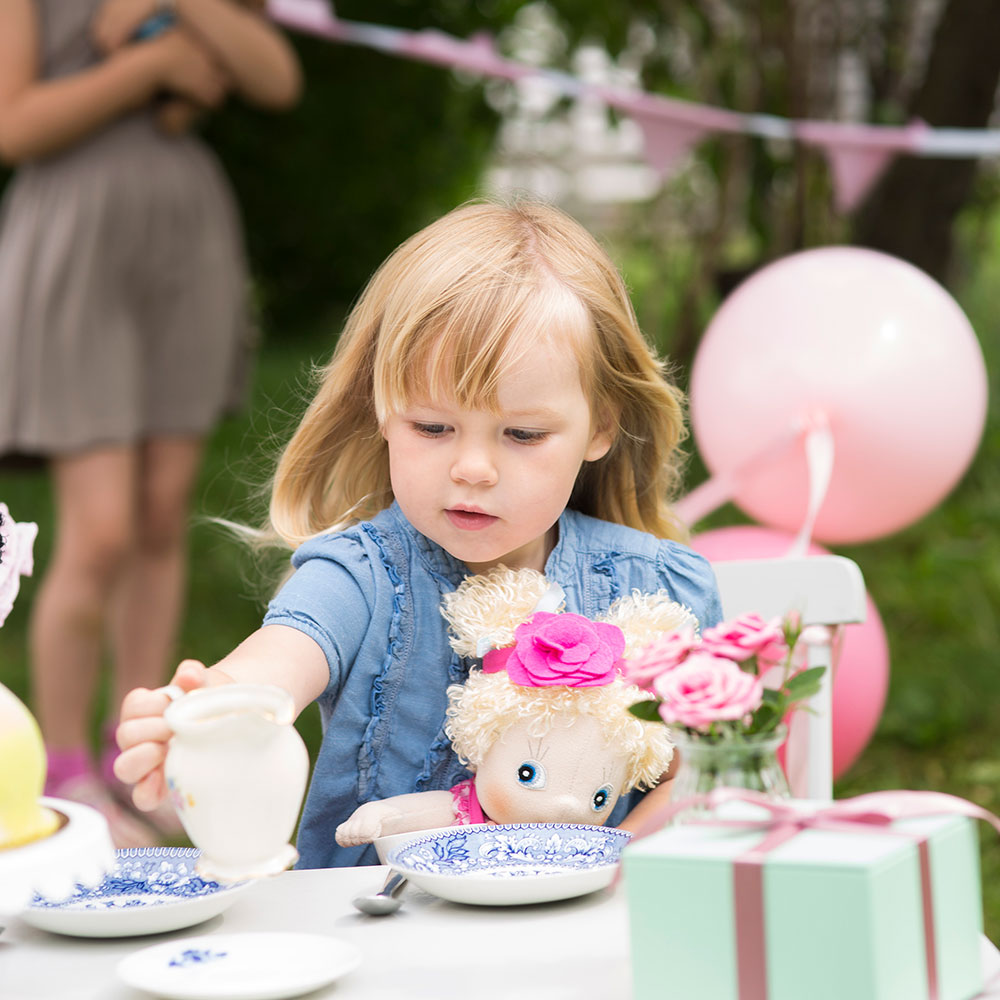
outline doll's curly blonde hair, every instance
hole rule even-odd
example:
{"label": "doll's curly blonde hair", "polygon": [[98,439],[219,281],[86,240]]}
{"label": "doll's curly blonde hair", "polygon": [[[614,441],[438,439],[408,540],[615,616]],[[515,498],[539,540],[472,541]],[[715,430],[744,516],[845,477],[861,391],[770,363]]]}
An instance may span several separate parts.
{"label": "doll's curly blonde hair", "polygon": [[653,787],[667,769],[673,757],[673,748],[667,728],[659,723],[641,721],[628,711],[628,707],[646,697],[637,687],[620,681],[594,687],[524,687],[512,683],[505,672],[489,673],[475,669],[464,684],[448,687],[449,702],[445,730],[459,759],[474,772],[496,741],[516,722],[530,720],[529,736],[539,737],[572,725],[577,716],[584,714],[594,717],[601,725],[606,745],[627,756],[625,784],[622,792]]}
{"label": "doll's curly blonde hair", "polygon": [[[646,697],[640,689],[620,679],[594,687],[547,686],[530,687],[513,684],[505,671],[487,673],[474,669],[465,684],[448,687],[449,702],[445,730],[458,757],[474,771],[494,744],[514,722],[530,720],[530,736],[538,737],[571,725],[579,714],[591,715],[601,723],[606,745],[623,751],[628,759],[625,790],[653,787],[666,770],[674,754],[668,731],[661,723],[641,721],[627,709]],[[515,628],[530,618],[544,595],[552,593],[550,581],[533,569],[512,570],[501,565],[481,575],[467,577],[442,603],[442,613],[450,625],[450,644],[461,656],[482,656],[484,639],[490,648],[502,648],[515,643]],[[694,615],[663,592],[644,594],[637,591],[614,602],[601,620],[622,629],[626,660],[665,632],[682,627],[698,628]]]}

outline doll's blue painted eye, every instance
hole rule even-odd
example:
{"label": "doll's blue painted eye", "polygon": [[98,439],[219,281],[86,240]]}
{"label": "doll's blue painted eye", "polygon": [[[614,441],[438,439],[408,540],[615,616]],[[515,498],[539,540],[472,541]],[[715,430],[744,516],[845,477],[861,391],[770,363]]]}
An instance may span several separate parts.
{"label": "doll's blue painted eye", "polygon": [[592,801],[592,807],[595,812],[600,812],[606,807],[612,796],[613,790],[611,786],[603,786],[595,792]]}
{"label": "doll's blue painted eye", "polygon": [[517,774],[518,782],[523,786],[538,789],[544,788],[546,783],[546,775],[543,766],[536,761],[530,760],[526,760],[519,765],[517,769]]}

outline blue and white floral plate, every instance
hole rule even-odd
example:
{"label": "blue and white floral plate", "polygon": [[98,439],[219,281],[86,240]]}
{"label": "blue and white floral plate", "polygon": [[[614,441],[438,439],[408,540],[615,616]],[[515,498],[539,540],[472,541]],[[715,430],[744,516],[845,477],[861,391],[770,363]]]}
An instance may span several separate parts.
{"label": "blue and white floral plate", "polygon": [[171,1000],[277,1000],[300,995],[322,987],[356,968],[362,958],[359,949],[346,941],[318,934],[261,932],[263,933],[215,934],[170,941],[133,953],[117,965],[118,977],[131,986]]}
{"label": "blue and white floral plate", "polygon": [[631,834],[614,828],[569,824],[482,824],[454,827],[427,836],[418,835],[389,851],[387,863],[405,874],[414,885],[449,901],[478,905],[513,905],[546,902],[576,897],[604,888],[613,881],[622,847],[628,842]]}
{"label": "blue and white floral plate", "polygon": [[59,899],[35,895],[31,904],[18,915],[23,921],[44,930],[78,937],[121,937],[160,933],[194,925],[224,912],[252,882],[224,883],[207,880],[196,873],[195,866],[201,851],[194,848],[155,847],[117,850],[115,868],[97,885],[90,888],[78,885],[72,895]]}

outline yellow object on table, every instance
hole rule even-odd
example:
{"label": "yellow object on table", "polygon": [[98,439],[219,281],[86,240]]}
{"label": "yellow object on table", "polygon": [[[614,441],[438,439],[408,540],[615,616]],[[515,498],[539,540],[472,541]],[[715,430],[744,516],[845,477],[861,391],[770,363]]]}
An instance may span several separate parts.
{"label": "yellow object on table", "polygon": [[25,844],[50,835],[60,823],[56,812],[38,803],[43,791],[47,767],[45,750],[38,724],[24,704],[0,683],[0,761],[4,762],[0,770],[0,850]]}

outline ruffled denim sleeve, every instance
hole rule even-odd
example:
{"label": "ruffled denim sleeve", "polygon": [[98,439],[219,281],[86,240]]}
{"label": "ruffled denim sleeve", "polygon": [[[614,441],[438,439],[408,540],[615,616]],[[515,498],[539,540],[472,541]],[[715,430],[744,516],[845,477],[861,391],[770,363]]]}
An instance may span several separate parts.
{"label": "ruffled denim sleeve", "polygon": [[662,541],[660,550],[659,571],[665,588],[672,592],[674,599],[690,608],[698,620],[701,630],[714,626],[722,620],[722,610],[718,587],[711,565],[703,556],[688,547],[676,542]]}
{"label": "ruffled denim sleeve", "polygon": [[346,536],[323,536],[305,543],[293,554],[292,561],[295,571],[271,601],[263,621],[264,625],[278,624],[296,628],[317,642],[325,654],[330,672],[330,679],[325,694],[337,694],[345,675],[356,658],[371,621],[374,585],[367,555],[360,544]]}

